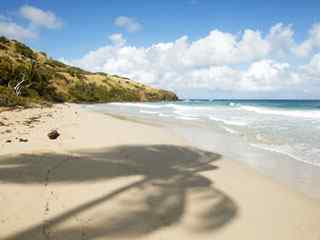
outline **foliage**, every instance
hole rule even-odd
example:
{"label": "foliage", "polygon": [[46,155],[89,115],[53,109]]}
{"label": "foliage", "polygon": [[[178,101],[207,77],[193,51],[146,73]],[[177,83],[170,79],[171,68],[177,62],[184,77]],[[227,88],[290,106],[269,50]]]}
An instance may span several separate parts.
{"label": "foliage", "polygon": [[16,52],[28,58],[29,58],[33,59],[34,57],[33,50],[25,45],[17,41],[13,41],[15,42],[15,48]]}
{"label": "foliage", "polygon": [[8,84],[10,80],[13,76],[13,72],[12,65],[10,62],[10,58],[8,57],[0,57],[0,74],[1,72],[0,79],[0,85],[8,85]]}
{"label": "foliage", "polygon": [[64,63],[57,61],[53,59],[46,59],[48,60],[44,63],[54,68],[58,67],[59,68],[65,68],[66,66]]}
{"label": "foliage", "polygon": [[14,91],[13,90],[6,87],[0,86],[0,106],[3,107],[8,107],[23,106],[27,106],[28,104],[28,103],[25,98],[21,97],[17,97]]}
{"label": "foliage", "polygon": [[[40,65],[35,65],[30,75],[29,86],[33,91],[34,89],[34,94],[35,96],[35,91],[38,95],[38,96],[45,100],[49,101],[58,102],[62,102],[64,101],[64,97],[57,94],[55,87],[51,84],[52,80],[54,77],[56,73],[52,70],[44,67]],[[27,91],[23,93],[30,97],[29,92],[29,95]]]}
{"label": "foliage", "polygon": [[75,101],[78,102],[100,102],[123,101],[139,101],[139,97],[137,93],[130,91],[127,90],[127,89],[111,87],[112,88],[108,88],[105,86],[99,86],[94,83],[89,83],[82,81],[77,81],[70,89],[70,93]]}
{"label": "foliage", "polygon": [[31,63],[27,64],[14,64],[4,60],[5,61],[0,61],[0,68],[1,76],[0,85],[7,86],[12,89],[23,79],[26,81],[23,83],[22,96],[27,97],[38,99],[42,98],[43,99],[49,101],[55,101],[59,102],[64,101],[62,97],[57,95],[54,87],[50,84],[50,80],[54,76],[55,72],[54,71],[39,65],[32,66]]}
{"label": "foliage", "polygon": [[80,68],[71,66],[68,66],[68,71],[71,72],[75,73],[76,74],[91,74],[91,73]]}
{"label": "foliage", "polygon": [[10,44],[10,40],[9,40],[5,37],[4,36],[0,36],[0,43],[1,43],[5,45]]}

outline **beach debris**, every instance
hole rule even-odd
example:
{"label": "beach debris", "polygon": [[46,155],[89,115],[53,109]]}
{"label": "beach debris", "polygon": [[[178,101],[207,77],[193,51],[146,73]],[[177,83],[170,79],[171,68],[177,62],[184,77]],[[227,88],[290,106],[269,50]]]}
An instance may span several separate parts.
{"label": "beach debris", "polygon": [[24,125],[28,125],[27,126],[31,125],[31,124],[36,122],[40,122],[40,120],[38,120],[42,117],[40,116],[35,116],[37,117],[32,117],[25,121],[24,120]]}
{"label": "beach debris", "polygon": [[2,134],[8,134],[12,132],[11,130],[7,129],[7,130],[0,132]]}
{"label": "beach debris", "polygon": [[13,141],[11,140],[6,140],[6,143],[11,143]]}
{"label": "beach debris", "polygon": [[48,133],[48,135],[49,139],[53,140],[57,139],[60,135],[58,131],[56,130],[52,130],[52,131]]}
{"label": "beach debris", "polygon": [[19,142],[28,142],[28,139],[20,138],[19,137]]}

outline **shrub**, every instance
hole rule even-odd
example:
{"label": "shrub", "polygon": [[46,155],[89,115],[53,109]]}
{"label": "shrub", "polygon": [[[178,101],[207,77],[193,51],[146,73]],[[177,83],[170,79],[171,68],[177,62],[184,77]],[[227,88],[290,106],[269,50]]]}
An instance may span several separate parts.
{"label": "shrub", "polygon": [[40,51],[38,52],[47,58],[48,57],[46,53],[42,51]]}
{"label": "shrub", "polygon": [[0,57],[0,74],[1,72],[0,79],[0,85],[8,85],[8,84],[10,80],[13,76],[13,70],[11,62],[9,57]]}
{"label": "shrub", "polygon": [[12,89],[6,87],[0,86],[0,106],[7,107],[23,106],[27,106],[28,105],[28,101],[25,98],[21,97],[17,97],[15,93]]}
{"label": "shrub", "polygon": [[76,67],[67,67],[69,68],[65,68],[64,71],[70,74],[71,76],[76,78],[80,80],[85,80],[86,78],[86,76],[84,75],[90,74],[91,74],[91,73]]}
{"label": "shrub", "polygon": [[92,83],[86,83],[82,81],[78,81],[70,87],[69,92],[73,98],[75,102],[93,102],[98,100],[96,89],[97,88],[96,84]]}
{"label": "shrub", "polygon": [[33,60],[33,50],[25,45],[17,41],[13,41],[15,42],[15,48],[17,52],[24,56],[28,58],[32,58]]}
{"label": "shrub", "polygon": [[97,72],[92,74],[97,74],[102,75],[109,78],[110,75],[106,73],[102,72]]}
{"label": "shrub", "polygon": [[77,81],[69,90],[69,92],[75,102],[100,102],[123,101],[138,101],[139,97],[138,93],[131,90],[128,90],[124,88],[117,88],[113,87],[109,89],[105,86],[99,86],[94,83],[87,83],[83,81]]}
{"label": "shrub", "polygon": [[57,61],[53,59],[49,59],[44,63],[48,65],[49,65],[54,68],[57,67],[61,68],[65,68],[68,66],[63,63],[59,61]]}
{"label": "shrub", "polygon": [[0,43],[7,44],[11,43],[10,42],[6,37],[2,36],[0,38]]}

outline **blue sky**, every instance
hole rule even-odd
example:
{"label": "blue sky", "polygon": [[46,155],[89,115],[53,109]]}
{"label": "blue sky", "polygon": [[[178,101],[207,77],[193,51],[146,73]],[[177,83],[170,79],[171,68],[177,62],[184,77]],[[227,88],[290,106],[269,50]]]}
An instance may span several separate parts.
{"label": "blue sky", "polygon": [[[51,56],[90,70],[99,70],[126,75],[145,83],[178,91],[180,95],[196,97],[203,95],[207,97],[214,95],[242,97],[282,97],[278,95],[290,97],[320,97],[315,88],[319,86],[318,73],[312,70],[318,63],[317,53],[320,45],[316,36],[311,41],[310,32],[319,21],[320,1],[252,1],[227,1],[191,0],[169,1],[131,1],[127,0],[91,1],[20,1],[2,1],[0,12],[0,33],[23,41],[32,47],[46,52]],[[247,45],[241,51],[238,46],[245,37],[245,30],[250,30],[260,34],[252,39],[253,43],[261,39],[271,46],[266,47],[263,42],[252,49],[248,49]],[[293,33],[289,40],[281,40],[281,49],[277,46],[278,54],[272,46],[279,45],[280,40],[271,40],[267,39],[272,27],[282,23],[277,32],[279,36],[292,31]],[[239,57],[239,53],[235,54],[239,61],[232,61],[232,55],[222,56],[230,59],[222,61],[210,58],[210,53],[218,55],[230,51],[238,51],[244,54],[243,50],[255,52],[246,57]],[[235,42],[229,43],[237,46],[233,50],[224,45],[212,45],[211,42],[219,38],[219,33],[223,33],[227,41],[229,34],[235,38]],[[51,13],[54,17],[47,24],[39,22],[39,18],[33,15],[35,10],[43,11],[42,18]],[[163,58],[176,69],[163,67],[156,72],[148,72],[148,68],[161,64]],[[220,88],[216,85],[221,84],[216,78],[239,84],[238,88]],[[190,52],[185,58],[197,59],[197,63],[181,62],[178,58],[182,55],[178,51]],[[12,24],[28,31],[23,35],[7,30]],[[195,50],[202,51],[208,50],[207,55],[196,56],[191,47],[203,44]],[[153,46],[158,43],[170,43],[174,46],[165,46],[170,50],[164,50],[162,46],[154,50]],[[185,83],[176,76],[185,72],[189,73],[184,77],[193,79]],[[268,85],[275,84],[283,78],[288,78],[281,88]],[[188,38],[182,40],[186,46],[182,47],[174,42],[184,36]],[[126,18],[123,23],[116,24],[116,20],[121,16]],[[225,52],[217,54],[216,48],[229,48]],[[129,24],[138,24],[137,30],[128,29]],[[280,72],[277,80],[273,74],[273,68]],[[295,74],[306,80],[298,84]],[[141,61],[137,62],[131,54],[141,57]],[[110,41],[110,36],[117,36],[118,40]],[[99,51],[106,59],[102,62]],[[241,83],[236,82],[238,77],[243,79]],[[106,58],[113,59],[114,66]],[[259,82],[261,77],[261,89],[257,86]],[[164,76],[163,71],[167,71],[169,76]],[[220,32],[211,34],[214,29]],[[291,53],[299,51],[298,56]],[[97,67],[91,64],[97,62]],[[207,75],[209,80],[203,80]],[[296,72],[296,68],[303,69]],[[305,42],[305,46],[299,46]],[[254,63],[258,63],[251,68]]]}
{"label": "blue sky", "polygon": [[[16,11],[24,4],[35,6],[39,8],[52,11],[64,21],[64,27],[58,31],[45,31],[41,32],[41,38],[27,42],[32,46],[43,50],[55,57],[66,57],[73,58],[80,57],[89,50],[96,48],[105,43],[109,35],[120,30],[112,23],[117,16],[131,16],[143,23],[143,32],[136,34],[131,34],[128,39],[130,43],[140,46],[147,46],[153,43],[171,41],[183,35],[188,35],[192,40],[206,35],[211,30],[217,28],[229,32],[236,33],[247,28],[258,29],[265,32],[269,30],[270,26],[276,23],[281,22],[294,25],[297,39],[302,39],[311,25],[319,20],[320,2],[315,0],[299,1],[286,0],[282,1],[234,0],[217,1],[207,0],[199,0],[153,1],[145,0],[135,1],[125,0],[91,1],[81,0],[76,3],[72,1],[53,0],[45,1],[31,1],[11,0],[1,2],[1,12],[16,15]],[[16,19],[23,24],[22,19]]]}

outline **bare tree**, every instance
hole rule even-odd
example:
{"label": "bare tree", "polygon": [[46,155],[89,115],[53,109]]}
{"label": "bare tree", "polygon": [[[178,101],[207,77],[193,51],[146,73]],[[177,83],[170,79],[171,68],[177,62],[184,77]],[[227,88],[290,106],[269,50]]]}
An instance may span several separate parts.
{"label": "bare tree", "polygon": [[25,74],[23,74],[22,79],[21,81],[17,83],[17,84],[14,88],[15,91],[17,96],[20,96],[21,94],[21,90],[22,90],[24,86],[22,84],[26,81],[25,76]]}

